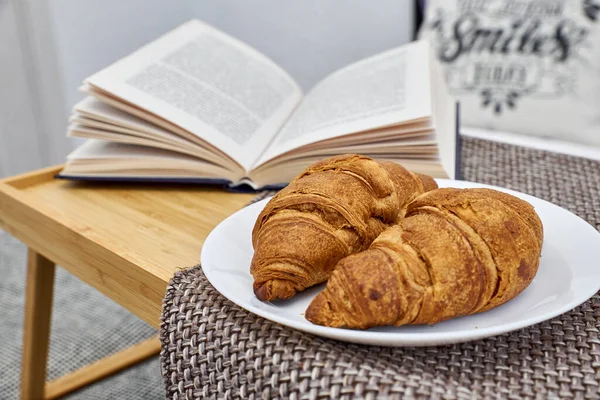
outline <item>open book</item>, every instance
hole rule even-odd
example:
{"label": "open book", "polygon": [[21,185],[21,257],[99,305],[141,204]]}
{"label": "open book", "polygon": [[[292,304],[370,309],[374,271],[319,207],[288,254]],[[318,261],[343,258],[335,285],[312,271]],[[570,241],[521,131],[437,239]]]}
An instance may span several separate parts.
{"label": "open book", "polygon": [[439,177],[457,177],[457,109],[446,88],[440,69],[426,42],[416,42],[375,55],[334,72],[305,94],[290,76],[272,61],[247,45],[197,20],[188,22],[86,79],[81,89],[90,95],[74,107],[68,135],[90,139],[69,155],[59,177],[72,179],[151,180],[206,182],[222,183],[234,187],[245,184],[254,189],[284,185],[309,165],[320,159],[336,154],[358,153],[378,159],[396,161],[411,170]]}

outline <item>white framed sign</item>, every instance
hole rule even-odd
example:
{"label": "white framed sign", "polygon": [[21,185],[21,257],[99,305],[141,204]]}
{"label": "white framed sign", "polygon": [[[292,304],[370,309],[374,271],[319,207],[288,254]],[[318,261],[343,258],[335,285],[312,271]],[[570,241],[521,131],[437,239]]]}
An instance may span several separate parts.
{"label": "white framed sign", "polygon": [[425,18],[418,35],[431,41],[436,55],[443,65],[447,82],[452,92],[461,103],[461,119],[465,125],[557,138],[583,143],[600,145],[600,22],[600,0],[428,0]]}

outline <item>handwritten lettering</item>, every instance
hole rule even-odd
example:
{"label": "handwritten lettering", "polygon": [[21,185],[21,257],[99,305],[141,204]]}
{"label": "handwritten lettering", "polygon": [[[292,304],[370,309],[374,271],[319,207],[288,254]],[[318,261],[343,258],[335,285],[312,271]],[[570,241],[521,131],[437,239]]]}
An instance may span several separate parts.
{"label": "handwritten lettering", "polygon": [[489,0],[459,0],[459,8],[462,13],[473,11],[487,11],[489,4]]}
{"label": "handwritten lettering", "polygon": [[509,54],[518,53],[524,55],[534,55],[542,57],[554,57],[555,61],[560,62],[566,61],[572,53],[573,47],[581,43],[586,37],[588,33],[587,29],[579,27],[572,21],[566,20],[560,22],[549,30],[543,30],[541,20],[536,18],[515,21],[508,29],[500,27],[494,27],[481,23],[479,15],[469,14],[460,17],[454,22],[451,30],[452,34],[447,37],[440,35],[439,58],[444,62],[451,63],[464,54],[480,54],[484,53],[495,54]]}
{"label": "handwritten lettering", "polygon": [[500,14],[504,14],[524,16],[550,17],[554,16],[554,17],[563,15],[564,9],[564,1],[558,0],[541,1],[536,2],[517,0],[508,0],[496,11]]}
{"label": "handwritten lettering", "polygon": [[473,83],[476,85],[489,84],[500,85],[498,84],[509,85],[522,85],[527,83],[527,71],[523,65],[508,65],[508,66],[500,64],[496,65],[488,65],[481,63],[476,63],[474,70]]}

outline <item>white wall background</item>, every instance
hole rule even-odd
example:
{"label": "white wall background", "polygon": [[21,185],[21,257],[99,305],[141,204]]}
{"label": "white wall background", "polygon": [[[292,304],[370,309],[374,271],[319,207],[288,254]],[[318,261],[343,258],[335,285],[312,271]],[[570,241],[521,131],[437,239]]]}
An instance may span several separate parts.
{"label": "white wall background", "polygon": [[69,110],[81,96],[76,90],[84,78],[187,20],[193,18],[198,18],[246,42],[266,54],[287,70],[305,90],[328,73],[351,62],[404,43],[411,39],[413,27],[413,0],[313,0],[291,1],[269,0],[183,0],[172,2],[161,0],[49,0],[66,106]]}
{"label": "white wall background", "polygon": [[[29,167],[36,168],[41,167],[47,160],[42,159],[42,143],[37,139],[38,122],[34,108],[30,102],[30,86],[28,85],[32,70],[28,68],[27,57],[24,50],[20,44],[24,42],[19,36],[19,28],[18,8],[15,3],[0,1],[0,176],[22,171]],[[26,157],[14,156],[14,149],[23,148],[27,149]]]}

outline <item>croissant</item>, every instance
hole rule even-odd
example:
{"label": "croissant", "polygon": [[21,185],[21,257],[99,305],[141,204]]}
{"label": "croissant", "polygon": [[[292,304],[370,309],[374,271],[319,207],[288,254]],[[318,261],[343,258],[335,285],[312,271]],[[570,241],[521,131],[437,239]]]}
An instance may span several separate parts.
{"label": "croissant", "polygon": [[489,310],[514,298],[530,284],[538,269],[543,239],[542,223],[531,204],[505,193],[487,189],[448,189],[433,190],[418,197],[407,207],[406,218],[384,232],[373,242],[368,250],[344,258],[337,265],[324,290],[313,299],[306,312],[305,317],[313,323],[326,326],[365,329],[376,326],[414,324],[432,324],[452,318]]}
{"label": "croissant", "polygon": [[388,227],[396,223],[403,217],[409,202],[426,191],[437,187],[435,181],[429,176],[415,174],[392,162],[377,162],[367,157],[358,155],[343,155],[329,158],[315,164],[307,169],[270,200],[257,219],[252,234],[252,241],[255,252],[252,261],[250,271],[254,279],[253,289],[257,297],[262,300],[287,299],[309,287],[327,280],[339,260],[351,254],[367,249],[371,242]]}

